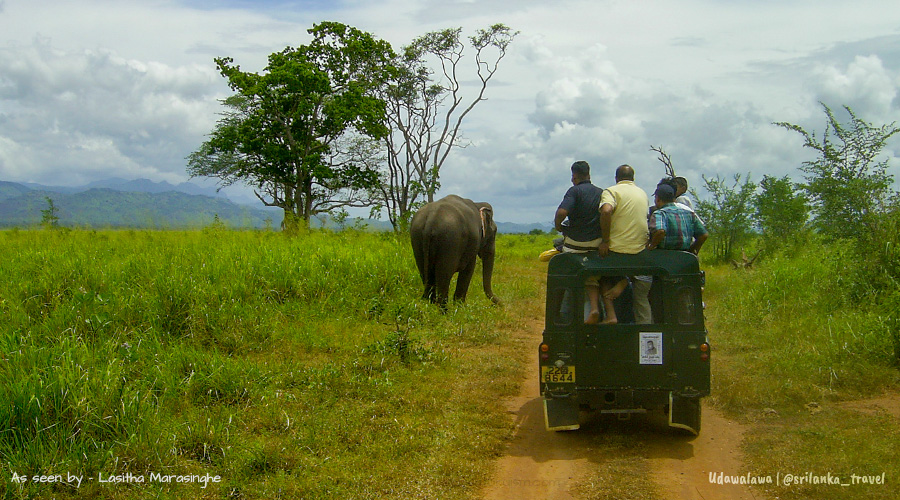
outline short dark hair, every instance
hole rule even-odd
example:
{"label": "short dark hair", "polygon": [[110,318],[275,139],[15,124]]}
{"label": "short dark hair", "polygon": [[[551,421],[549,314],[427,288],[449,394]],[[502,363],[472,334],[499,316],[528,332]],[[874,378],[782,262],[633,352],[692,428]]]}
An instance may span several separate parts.
{"label": "short dark hair", "polygon": [[629,164],[624,164],[619,166],[616,170],[615,177],[617,181],[621,180],[625,180],[634,181],[634,170]]}
{"label": "short dark hair", "polygon": [[688,183],[686,179],[687,178],[682,177],[678,176],[680,177],[673,177],[672,179],[675,185],[677,191],[678,189],[682,189],[686,191],[688,187]]}
{"label": "short dark hair", "polygon": [[677,185],[674,179],[676,178],[672,177],[667,176],[667,177],[662,178],[659,182],[657,186],[665,184],[670,186],[674,189],[673,190],[677,191]]}
{"label": "short dark hair", "polygon": [[580,178],[590,178],[590,167],[587,161],[577,161],[572,164],[571,169],[572,173]]}
{"label": "short dark hair", "polygon": [[664,202],[673,202],[675,199],[675,188],[668,183],[662,182],[658,185],[654,195]]}

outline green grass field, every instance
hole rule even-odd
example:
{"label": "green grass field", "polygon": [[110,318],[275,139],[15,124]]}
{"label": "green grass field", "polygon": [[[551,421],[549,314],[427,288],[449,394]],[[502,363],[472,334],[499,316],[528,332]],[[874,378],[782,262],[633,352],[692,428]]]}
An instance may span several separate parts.
{"label": "green grass field", "polygon": [[[475,279],[467,304],[444,315],[420,299],[421,287],[407,239],[388,234],[314,232],[292,239],[272,232],[238,232],[213,229],[193,232],[115,231],[4,231],[0,237],[3,262],[0,277],[0,449],[2,498],[471,498],[490,473],[490,460],[500,452],[512,426],[501,405],[501,397],[516,392],[521,366],[507,332],[516,327],[517,304],[543,300],[539,279],[521,283],[515,276],[541,267],[534,257],[549,246],[548,239],[500,237],[495,290],[510,306],[500,308],[490,305]],[[42,476],[62,475],[63,483],[40,483],[32,478]],[[86,477],[80,486],[66,483],[69,475]],[[158,476],[170,476],[193,483],[162,482]],[[194,476],[221,478],[205,485]],[[123,483],[99,482],[119,475]],[[143,476],[145,483],[133,483],[128,477]]]}
{"label": "green grass field", "polygon": [[[535,257],[550,247],[552,236],[498,236],[494,289],[505,305],[491,306],[475,277],[466,304],[452,306],[446,315],[420,299],[421,287],[407,238],[384,233],[314,231],[291,239],[277,233],[210,228],[202,231],[0,231],[0,498],[174,498],[477,498],[512,433],[513,423],[502,398],[518,393],[525,367],[519,331],[543,313],[545,266]],[[892,498],[900,470],[900,420],[889,414],[868,415],[848,408],[843,403],[900,389],[894,341],[896,318],[846,265],[846,249],[839,245],[767,256],[751,271],[707,265],[707,322],[714,351],[712,403],[749,427],[744,444],[746,474],[885,475],[889,486],[837,487],[808,485],[772,489],[764,494],[781,498]],[[594,482],[608,490],[644,482],[645,463],[633,456]]]}
{"label": "green grass field", "polygon": [[758,267],[747,271],[715,266],[707,270],[707,324],[716,354],[713,369],[713,402],[733,418],[750,426],[744,441],[745,474],[776,477],[785,474],[840,477],[844,483],[852,483],[852,476],[884,476],[887,485],[842,485],[806,484],[770,487],[766,493],[774,499],[816,499],[896,498],[896,483],[900,478],[900,419],[888,413],[868,414],[850,409],[845,402],[887,393],[897,395],[900,384],[895,344],[897,311],[883,308],[883,294],[875,294],[854,262],[849,244],[814,244],[796,252],[767,256]]}

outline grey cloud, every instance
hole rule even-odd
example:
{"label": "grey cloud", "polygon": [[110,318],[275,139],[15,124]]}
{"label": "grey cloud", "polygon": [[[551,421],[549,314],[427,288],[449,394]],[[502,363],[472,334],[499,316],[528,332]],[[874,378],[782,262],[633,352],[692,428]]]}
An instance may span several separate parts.
{"label": "grey cloud", "polygon": [[682,37],[673,38],[669,43],[674,46],[689,47],[706,47],[709,45],[709,41],[705,38],[693,36],[686,36]]}
{"label": "grey cloud", "polygon": [[[869,121],[877,119],[887,120],[891,116],[895,116],[900,108],[900,96],[896,91],[900,75],[900,34],[870,38],[851,42],[836,43],[804,56],[777,61],[757,61],[749,66],[749,70],[755,73],[758,79],[765,80],[773,87],[791,88],[791,82],[799,82],[804,86],[794,90],[809,93],[811,106],[808,117],[817,119],[820,113],[815,103],[820,101],[836,108],[847,104],[862,115],[870,116]],[[735,75],[735,78],[746,78],[746,75]]]}
{"label": "grey cloud", "polygon": [[[703,176],[731,178],[735,174],[746,175],[749,171],[757,182],[765,174],[780,176],[792,172],[796,175],[796,168],[806,158],[789,133],[771,124],[780,117],[767,115],[752,103],[723,100],[708,89],[697,87],[688,93],[678,94],[661,85],[630,89],[624,86],[613,97],[601,98],[598,92],[582,91],[570,98],[551,99],[544,90],[535,102],[536,110],[530,117],[535,129],[517,141],[491,141],[490,153],[466,151],[465,155],[478,154],[484,169],[494,173],[481,173],[481,179],[492,179],[484,185],[512,185],[513,189],[494,189],[495,197],[517,208],[513,217],[505,220],[528,222],[526,215],[550,214],[567,186],[567,165],[576,159],[586,159],[591,163],[594,183],[603,187],[612,184],[614,167],[622,163],[632,164],[638,172],[638,185],[649,191],[666,172],[650,145],[663,146],[673,158],[678,173],[688,178],[692,186],[703,194]],[[507,159],[517,156],[527,158],[535,169],[520,176]]]}
{"label": "grey cloud", "polygon": [[0,174],[9,179],[45,181],[41,173],[78,168],[85,171],[76,181],[84,181],[119,174],[116,169],[146,176],[154,172],[169,178],[184,177],[185,156],[200,143],[213,124],[217,93],[225,89],[213,71],[194,67],[176,67],[124,59],[108,51],[65,52],[42,42],[36,42],[30,47],[11,47],[0,49],[0,98],[16,103],[0,116],[0,137],[15,144],[36,160],[35,164],[6,161],[0,168]]}
{"label": "grey cloud", "polygon": [[[471,18],[475,16],[494,15],[502,14],[508,16],[516,12],[524,11],[535,6],[543,6],[547,3],[542,0],[519,0],[515,2],[504,0],[429,0],[422,3],[415,15],[416,19],[421,22],[439,22],[444,23]],[[564,9],[573,3],[567,0],[558,0],[554,2],[554,6],[560,9]]]}

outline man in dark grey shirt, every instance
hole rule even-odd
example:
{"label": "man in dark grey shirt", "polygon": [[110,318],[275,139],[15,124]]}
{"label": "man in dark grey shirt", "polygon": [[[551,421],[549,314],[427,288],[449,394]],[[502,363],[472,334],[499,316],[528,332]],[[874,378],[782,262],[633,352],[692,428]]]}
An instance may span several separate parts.
{"label": "man in dark grey shirt", "polygon": [[[573,187],[569,188],[558,208],[554,220],[556,229],[564,236],[562,252],[579,253],[585,253],[598,250],[601,240],[601,235],[599,205],[603,190],[590,182],[590,168],[588,163],[584,161],[577,161],[571,166]],[[586,282],[586,291],[589,297],[591,310],[585,321],[586,324],[595,324],[600,320],[599,299],[600,288],[596,278],[589,278]],[[563,223],[568,218],[568,224]]]}

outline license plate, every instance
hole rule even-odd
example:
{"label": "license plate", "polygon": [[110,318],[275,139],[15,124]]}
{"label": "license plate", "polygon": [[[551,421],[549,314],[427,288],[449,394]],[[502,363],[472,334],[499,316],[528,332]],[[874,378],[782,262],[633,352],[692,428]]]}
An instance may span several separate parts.
{"label": "license plate", "polygon": [[575,383],[575,366],[569,366],[557,367],[553,366],[541,366],[541,379],[542,383]]}

